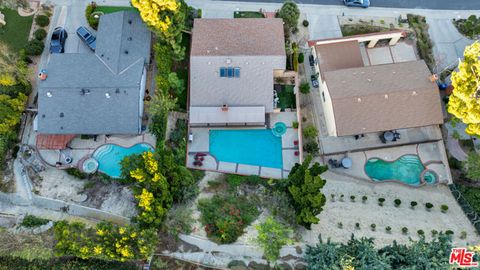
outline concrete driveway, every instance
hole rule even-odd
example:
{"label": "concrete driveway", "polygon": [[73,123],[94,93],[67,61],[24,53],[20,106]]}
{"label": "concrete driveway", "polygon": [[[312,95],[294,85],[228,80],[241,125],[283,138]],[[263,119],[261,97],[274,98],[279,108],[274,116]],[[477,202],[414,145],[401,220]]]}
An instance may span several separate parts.
{"label": "concrete driveway", "polygon": [[329,15],[314,13],[307,12],[306,14],[309,22],[309,33],[310,39],[322,39],[331,38],[342,37],[340,26],[336,15]]}
{"label": "concrete driveway", "polygon": [[472,44],[473,40],[466,38],[459,33],[453,24],[451,19],[429,19],[427,16],[427,22],[429,25],[429,33],[431,38],[434,43],[434,48],[433,48],[436,61],[439,71],[457,63],[459,58],[463,58],[463,52],[466,46]]}

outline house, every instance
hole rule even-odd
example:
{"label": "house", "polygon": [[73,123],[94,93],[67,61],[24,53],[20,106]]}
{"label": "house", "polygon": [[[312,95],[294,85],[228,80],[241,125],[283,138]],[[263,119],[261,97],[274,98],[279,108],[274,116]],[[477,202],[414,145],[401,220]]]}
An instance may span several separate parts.
{"label": "house", "polygon": [[146,84],[147,66],[150,61],[151,34],[141,19],[138,13],[129,11],[122,11],[101,16],[97,36],[97,45],[95,53],[77,53],[51,54],[49,62],[46,68],[47,78],[39,83],[38,96],[38,113],[35,120],[35,126],[39,136],[86,134],[90,135],[107,134],[138,134],[143,131],[142,122]]}
{"label": "house", "polygon": [[298,134],[299,130],[292,127],[292,123],[301,121],[300,112],[296,110],[299,98],[295,94],[298,88],[298,81],[296,72],[286,70],[285,40],[282,20],[277,18],[240,19],[196,19],[193,24],[190,63],[189,106],[189,140],[187,146],[187,166],[192,168],[266,177],[279,178],[285,177],[302,156],[301,141]]}
{"label": "house", "polygon": [[367,41],[370,49],[372,43],[376,44],[378,40],[384,38],[391,39],[390,44],[397,43],[401,31],[393,31],[389,33],[380,33],[326,40],[309,42],[315,59],[315,67],[319,79],[323,111],[328,135],[336,137],[351,136],[402,129],[415,128],[439,125],[443,123],[443,117],[438,89],[435,83],[430,80],[431,74],[427,66],[423,60],[410,59],[375,65],[370,63],[368,58],[364,55],[367,49],[363,46],[363,52],[359,44]]}
{"label": "house", "polygon": [[264,126],[266,122],[266,114],[273,113],[276,107],[273,89],[275,74],[283,74],[286,64],[286,59],[283,26],[282,19],[271,18],[273,19],[196,19],[194,22],[190,63],[190,90],[189,125],[194,126]]}

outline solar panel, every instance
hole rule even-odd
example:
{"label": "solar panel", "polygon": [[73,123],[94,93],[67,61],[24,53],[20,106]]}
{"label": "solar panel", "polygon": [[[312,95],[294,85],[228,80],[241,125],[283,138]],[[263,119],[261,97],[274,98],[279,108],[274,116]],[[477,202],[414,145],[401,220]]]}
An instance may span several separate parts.
{"label": "solar panel", "polygon": [[237,67],[235,68],[234,69],[234,77],[239,78],[240,76],[240,69],[241,68]]}
{"label": "solar panel", "polygon": [[232,67],[229,67],[228,70],[228,76],[229,78],[234,77],[234,71]]}
{"label": "solar panel", "polygon": [[225,67],[221,67],[220,70],[220,77],[226,77],[227,75],[226,68]]}

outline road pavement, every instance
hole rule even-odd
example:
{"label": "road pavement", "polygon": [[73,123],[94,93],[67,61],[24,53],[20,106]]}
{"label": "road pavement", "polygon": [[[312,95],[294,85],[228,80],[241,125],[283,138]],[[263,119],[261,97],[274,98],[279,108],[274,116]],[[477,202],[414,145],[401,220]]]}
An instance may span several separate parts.
{"label": "road pavement", "polygon": [[[422,9],[451,10],[480,10],[480,1],[476,0],[370,0],[371,4],[371,7],[396,8]],[[296,0],[297,3],[302,4],[332,5],[343,5],[343,0]],[[261,0],[261,2],[272,3],[282,3],[284,0]],[[257,0],[240,0],[246,2],[260,2]],[[226,1],[231,1],[229,0],[223,0]]]}

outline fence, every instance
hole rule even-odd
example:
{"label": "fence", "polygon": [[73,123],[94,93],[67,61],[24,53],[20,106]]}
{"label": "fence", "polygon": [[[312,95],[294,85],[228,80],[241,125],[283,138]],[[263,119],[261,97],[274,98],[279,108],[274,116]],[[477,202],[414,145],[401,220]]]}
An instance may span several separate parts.
{"label": "fence", "polygon": [[463,196],[456,186],[456,184],[450,184],[449,187],[453,195],[459,204],[465,214],[475,228],[478,234],[479,232],[480,234],[480,216]]}

